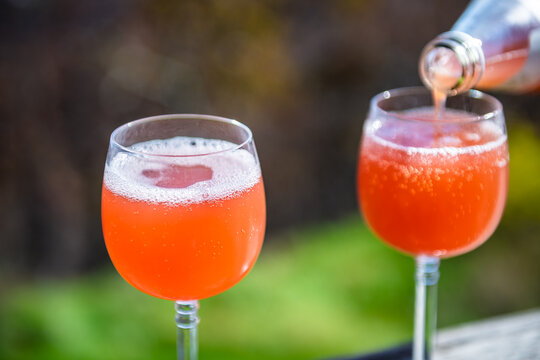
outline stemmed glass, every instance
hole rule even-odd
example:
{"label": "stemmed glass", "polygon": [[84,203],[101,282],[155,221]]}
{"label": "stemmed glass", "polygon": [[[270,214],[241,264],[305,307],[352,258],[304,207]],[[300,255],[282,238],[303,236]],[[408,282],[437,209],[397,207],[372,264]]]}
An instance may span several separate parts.
{"label": "stemmed glass", "polygon": [[413,356],[414,360],[431,359],[436,319],[436,287],[439,276],[439,259],[466,253],[478,247],[492,234],[501,218],[507,194],[508,180],[508,156],[507,139],[502,106],[495,98],[477,91],[448,98],[444,112],[435,118],[431,93],[425,88],[402,88],[381,93],[372,99],[369,114],[365,123],[360,149],[357,181],[359,201],[365,220],[378,237],[391,246],[414,257],[416,262],[416,287]]}
{"label": "stemmed glass", "polygon": [[221,293],[239,282],[253,266],[262,246],[266,217],[264,188],[258,158],[250,129],[237,121],[214,116],[200,115],[165,115],[142,119],[125,124],[112,132],[105,168],[102,195],[102,224],[106,245],[111,259],[120,275],[134,287],[152,296],[175,301],[178,334],[177,351],[178,359],[197,359],[198,300]]}

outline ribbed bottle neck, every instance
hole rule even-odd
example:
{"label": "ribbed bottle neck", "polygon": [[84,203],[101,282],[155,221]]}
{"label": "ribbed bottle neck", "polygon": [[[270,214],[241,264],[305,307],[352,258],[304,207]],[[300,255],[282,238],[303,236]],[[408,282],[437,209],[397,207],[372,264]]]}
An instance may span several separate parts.
{"label": "ribbed bottle neck", "polygon": [[422,81],[428,88],[443,92],[450,96],[465,92],[475,86],[482,76],[485,68],[485,60],[481,41],[465,33],[457,31],[449,31],[440,35],[425,46],[420,57],[419,66],[419,71]]}

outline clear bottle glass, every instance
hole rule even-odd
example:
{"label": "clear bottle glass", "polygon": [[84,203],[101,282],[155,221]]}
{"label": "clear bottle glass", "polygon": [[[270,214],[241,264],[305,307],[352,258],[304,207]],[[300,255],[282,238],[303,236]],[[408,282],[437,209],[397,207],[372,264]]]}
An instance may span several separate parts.
{"label": "clear bottle glass", "polygon": [[449,32],[442,33],[426,45],[420,57],[419,64],[420,77],[427,87],[450,95],[461,93],[474,87],[489,89],[495,88],[511,92],[526,92],[540,89],[540,0],[473,0]]}

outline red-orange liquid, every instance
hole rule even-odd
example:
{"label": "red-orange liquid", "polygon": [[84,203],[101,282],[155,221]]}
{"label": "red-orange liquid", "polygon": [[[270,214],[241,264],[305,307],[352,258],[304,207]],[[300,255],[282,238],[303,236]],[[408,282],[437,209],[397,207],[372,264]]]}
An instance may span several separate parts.
{"label": "red-orange liquid", "polygon": [[[158,200],[144,199],[145,193],[141,191],[143,197],[138,199],[122,193],[123,186],[109,187],[105,180],[102,195],[102,226],[108,252],[117,270],[127,282],[145,293],[164,299],[177,300],[198,300],[218,294],[233,286],[245,276],[254,264],[262,246],[266,215],[263,183],[261,177],[249,186],[240,186],[238,191],[228,192],[221,197],[200,195],[201,191],[191,189],[194,184],[200,185],[215,177],[215,170],[208,164],[183,166],[169,165],[161,169],[137,169],[132,177],[154,183],[147,188],[150,195],[157,192]],[[196,201],[167,201],[159,198],[185,190],[199,196]],[[219,164],[226,175],[235,171]],[[220,164],[227,164],[232,161],[225,159]]]}
{"label": "red-orange liquid", "polygon": [[[417,129],[406,129],[410,124],[404,121],[400,129],[389,136],[384,135],[384,127],[364,135],[359,158],[358,187],[359,201],[366,221],[378,236],[390,245],[408,254],[447,257],[470,251],[484,242],[494,231],[502,214],[507,192],[508,180],[508,162],[507,147],[504,135],[482,130],[481,123],[463,130],[457,125],[451,136],[452,147],[442,148],[448,144],[448,134],[443,138],[439,128],[433,127],[432,132],[414,133]],[[396,137],[395,133],[404,134]]]}
{"label": "red-orange liquid", "polygon": [[500,55],[491,57],[486,59],[485,69],[482,77],[476,86],[481,89],[492,89],[502,84],[510,79],[518,73],[523,67],[527,60],[529,53],[527,50],[521,49],[516,49],[518,50],[509,51]]}
{"label": "red-orange liquid", "polygon": [[193,300],[206,298],[221,293],[239,282],[248,272],[254,264],[262,245],[265,223],[264,195],[262,180],[253,187],[230,198],[193,204],[187,206],[181,205],[172,206],[166,203],[150,203],[129,199],[113,193],[104,186],[102,197],[102,218],[104,235],[109,254],[117,270],[131,285],[148,294],[161,298],[175,300]]}

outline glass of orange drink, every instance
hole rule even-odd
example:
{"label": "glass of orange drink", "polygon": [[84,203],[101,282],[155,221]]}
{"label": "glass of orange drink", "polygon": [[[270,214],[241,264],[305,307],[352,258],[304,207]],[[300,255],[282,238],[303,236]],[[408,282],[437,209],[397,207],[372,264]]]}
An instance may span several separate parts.
{"label": "glass of orange drink", "polygon": [[436,113],[433,107],[432,94],[426,88],[402,88],[381,93],[372,99],[361,142],[357,175],[358,198],[364,218],[371,229],[382,241],[394,248],[416,258],[416,291],[413,360],[431,359],[436,313],[436,286],[439,276],[439,262],[441,258],[451,257],[471,251],[487,240],[499,223],[507,196],[509,159],[504,118],[501,102],[490,96],[476,91],[448,98],[444,109]]}
{"label": "glass of orange drink", "polygon": [[134,287],[150,295],[175,302],[178,336],[177,351],[178,359],[197,359],[198,301],[223,292],[238,283],[250,270],[258,257],[263,241],[266,219],[265,196],[260,166],[252,134],[249,128],[237,121],[214,116],[181,114],[150,117],[134,121],[121,126],[112,133],[105,167],[102,194],[102,227],[108,253],[119,274]]}

